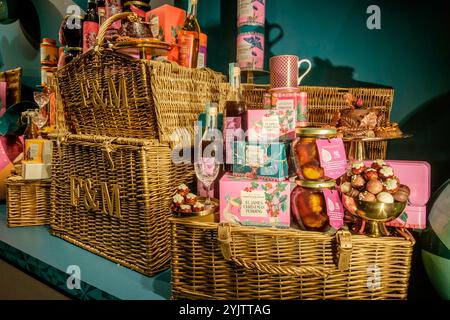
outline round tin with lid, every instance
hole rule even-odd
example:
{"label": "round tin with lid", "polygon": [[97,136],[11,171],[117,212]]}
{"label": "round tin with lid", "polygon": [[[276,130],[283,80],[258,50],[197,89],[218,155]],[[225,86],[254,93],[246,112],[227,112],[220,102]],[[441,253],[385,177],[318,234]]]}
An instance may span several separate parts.
{"label": "round tin with lid", "polygon": [[58,49],[56,45],[56,40],[49,38],[44,38],[43,41],[40,46],[41,64],[41,65],[48,66],[52,67],[57,66],[58,60]]}

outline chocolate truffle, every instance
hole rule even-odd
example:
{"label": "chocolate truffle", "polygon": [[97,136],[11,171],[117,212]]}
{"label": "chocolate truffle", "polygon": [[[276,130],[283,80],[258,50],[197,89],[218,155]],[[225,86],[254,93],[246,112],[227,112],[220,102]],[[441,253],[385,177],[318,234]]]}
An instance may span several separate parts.
{"label": "chocolate truffle", "polygon": [[374,161],[371,166],[373,169],[378,170],[382,168],[384,166],[386,166],[386,164],[384,160],[378,159]]}
{"label": "chocolate truffle", "polygon": [[358,175],[362,173],[366,168],[363,161],[359,161],[357,162],[352,163],[351,168],[352,173],[356,175]]}
{"label": "chocolate truffle", "polygon": [[404,185],[400,185],[398,191],[393,194],[394,199],[399,202],[407,202],[410,194],[410,190],[408,186]]}
{"label": "chocolate truffle", "polygon": [[394,199],[392,195],[390,193],[386,192],[382,192],[377,195],[377,199],[378,201],[383,203],[390,204],[394,203]]}
{"label": "chocolate truffle", "polygon": [[364,171],[364,178],[369,181],[370,180],[374,179],[378,179],[378,174],[377,170],[376,170],[372,168],[369,168]]}
{"label": "chocolate truffle", "polygon": [[375,202],[376,200],[376,196],[370,192],[366,191],[361,193],[360,193],[358,197],[360,201]]}
{"label": "chocolate truffle", "polygon": [[390,178],[394,176],[394,173],[392,168],[387,166],[383,166],[378,172],[380,178],[385,179],[386,179]]}
{"label": "chocolate truffle", "polygon": [[358,175],[354,175],[353,177],[352,175],[351,183],[354,188],[359,189],[363,188],[365,185],[365,180],[362,176]]}
{"label": "chocolate truffle", "polygon": [[386,191],[392,194],[397,192],[400,186],[400,184],[397,178],[393,177],[394,178],[389,178],[384,181],[383,184],[385,191]]}
{"label": "chocolate truffle", "polygon": [[368,181],[366,187],[367,191],[368,191],[373,194],[376,195],[383,191],[383,184],[378,179],[375,179]]}

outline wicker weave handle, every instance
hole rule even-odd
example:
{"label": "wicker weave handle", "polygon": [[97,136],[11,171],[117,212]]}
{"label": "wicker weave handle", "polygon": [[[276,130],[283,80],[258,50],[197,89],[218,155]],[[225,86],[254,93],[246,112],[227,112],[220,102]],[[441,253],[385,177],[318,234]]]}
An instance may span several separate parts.
{"label": "wicker weave handle", "polygon": [[96,45],[96,50],[98,50],[98,48],[104,44],[104,41],[107,30],[111,27],[114,22],[124,19],[132,15],[136,15],[135,13],[131,12],[124,12],[112,16],[105,21],[101,26],[98,33]]}
{"label": "wicker weave handle", "polygon": [[299,267],[293,266],[281,266],[271,263],[265,263],[252,261],[234,256],[231,249],[231,225],[226,223],[220,223],[218,229],[218,240],[221,246],[222,254],[227,261],[231,261],[238,266],[251,270],[269,274],[282,275],[299,276],[312,275],[327,278],[332,271],[324,267],[308,266],[303,266]]}

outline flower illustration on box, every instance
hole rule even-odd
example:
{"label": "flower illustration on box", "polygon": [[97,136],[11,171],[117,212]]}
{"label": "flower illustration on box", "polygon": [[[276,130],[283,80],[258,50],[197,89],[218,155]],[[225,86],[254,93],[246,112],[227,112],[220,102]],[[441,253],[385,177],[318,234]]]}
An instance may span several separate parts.
{"label": "flower illustration on box", "polygon": [[[258,212],[258,217],[267,217],[271,222],[276,222],[278,217],[282,213],[288,211],[288,195],[283,194],[286,190],[288,183],[283,182],[273,183],[270,182],[266,183],[251,182],[247,187],[242,190],[245,193],[249,194],[249,196],[254,193],[263,191],[264,199],[264,212],[262,211]],[[241,218],[241,211],[243,202],[240,197],[232,197],[229,195],[225,195],[226,205],[223,213],[225,221],[228,222],[240,223]],[[242,181],[238,178],[233,178],[238,181]]]}
{"label": "flower illustration on box", "polygon": [[261,39],[259,36],[252,36],[248,37],[244,37],[244,41],[250,44],[251,46],[251,48],[249,49],[257,48],[261,50],[263,50]]}
{"label": "flower illustration on box", "polygon": [[[295,129],[295,124],[293,116],[293,110],[280,110],[272,109],[264,115],[264,118],[258,121],[254,123],[253,128],[254,132],[258,135],[259,138],[266,138],[262,135],[268,135],[272,136],[269,138],[276,138],[271,135],[283,136],[287,134],[291,131]],[[263,119],[265,118],[267,119],[271,118],[272,119],[276,117],[278,119],[278,123],[279,127],[275,128],[274,127],[268,128],[268,120]]]}

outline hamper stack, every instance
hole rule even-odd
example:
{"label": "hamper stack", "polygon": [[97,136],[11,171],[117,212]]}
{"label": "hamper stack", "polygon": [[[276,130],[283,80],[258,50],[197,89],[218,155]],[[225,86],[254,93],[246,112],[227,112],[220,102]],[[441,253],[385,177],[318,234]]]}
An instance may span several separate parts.
{"label": "hamper stack", "polygon": [[188,69],[169,62],[159,62],[133,59],[104,47],[103,40],[106,30],[117,18],[113,16],[102,25],[96,49],[80,56],[57,72],[57,79],[68,132],[51,135],[54,145],[51,202],[51,233],[106,258],[147,275],[153,275],[169,267],[170,251],[170,199],[178,184],[192,184],[194,171],[191,165],[172,163],[172,156],[184,134],[194,132],[190,127],[207,101],[219,99],[219,83],[224,82],[224,76],[209,69]]}

